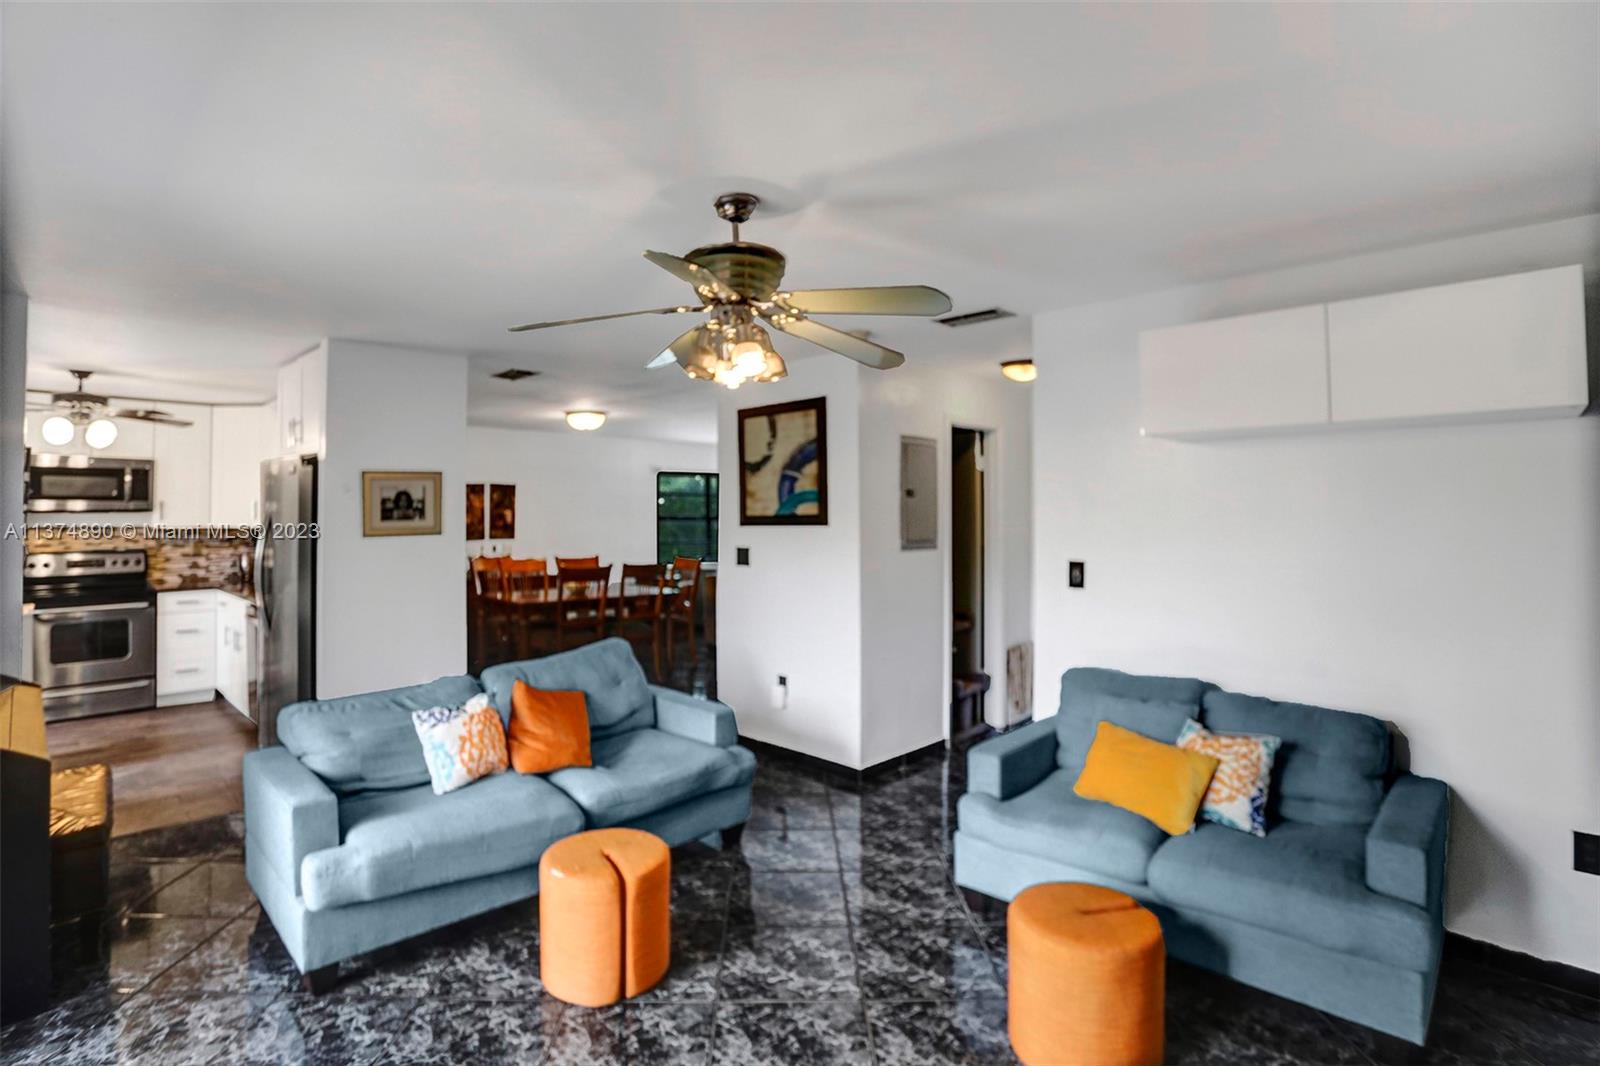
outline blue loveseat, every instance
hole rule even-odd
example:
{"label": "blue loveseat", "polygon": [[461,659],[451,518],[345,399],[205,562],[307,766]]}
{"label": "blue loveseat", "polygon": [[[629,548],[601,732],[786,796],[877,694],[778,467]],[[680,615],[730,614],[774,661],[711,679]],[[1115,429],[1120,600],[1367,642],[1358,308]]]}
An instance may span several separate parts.
{"label": "blue loveseat", "polygon": [[[480,677],[454,676],[413,687],[289,705],[278,716],[280,746],[249,753],[244,760],[246,872],[252,887],[301,971],[327,978],[327,967],[344,959],[537,893],[539,857],[552,842],[583,829],[619,825],[649,830],[672,846],[740,829],[749,815],[755,758],[738,740],[732,709],[649,684],[628,644],[615,637],[550,657],[491,666]],[[508,770],[439,797],[434,794],[410,712],[434,706],[457,706],[482,690],[506,718],[517,678],[542,689],[582,690],[588,700],[593,766],[528,776]]]}
{"label": "blue loveseat", "polygon": [[[1135,676],[1105,669],[1077,668],[1063,675],[1059,713],[978,745],[969,752],[967,793],[960,799],[954,846],[955,879],[964,888],[1009,902],[1023,888],[1042,882],[1075,881],[1106,885],[1136,897],[1159,917],[1171,956],[1420,1044],[1426,1036],[1442,944],[1442,906],[1449,799],[1444,783],[1396,771],[1386,724],[1368,716],[1226,692],[1198,679]],[[1284,739],[1274,765],[1265,838],[1202,821],[1194,831],[1174,838],[1137,815],[1072,792],[1099,720],[1108,720],[1163,742],[1174,742],[1186,718],[1198,719],[1215,732],[1272,734]]]}

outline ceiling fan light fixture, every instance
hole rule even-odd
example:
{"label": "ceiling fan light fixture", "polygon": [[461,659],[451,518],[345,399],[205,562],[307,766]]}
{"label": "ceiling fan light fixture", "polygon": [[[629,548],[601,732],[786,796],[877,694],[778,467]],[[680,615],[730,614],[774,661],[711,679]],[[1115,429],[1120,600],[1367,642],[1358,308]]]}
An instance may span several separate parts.
{"label": "ceiling fan light fixture", "polygon": [[1037,376],[1037,369],[1033,360],[1030,358],[1005,361],[1000,364],[1001,373],[1008,379],[1015,382],[1026,383],[1036,380]]}
{"label": "ceiling fan light fixture", "polygon": [[603,426],[607,418],[607,412],[595,410],[573,410],[565,412],[565,419],[568,426],[575,431],[588,432],[597,430]]}
{"label": "ceiling fan light fixture", "polygon": [[84,431],[84,441],[91,448],[99,450],[109,447],[116,441],[118,434],[118,429],[115,423],[107,418],[98,418],[88,423]]}
{"label": "ceiling fan light fixture", "polygon": [[75,436],[76,428],[70,419],[62,415],[52,415],[44,420],[40,428],[41,435],[45,442],[53,446],[62,446],[71,442]]}

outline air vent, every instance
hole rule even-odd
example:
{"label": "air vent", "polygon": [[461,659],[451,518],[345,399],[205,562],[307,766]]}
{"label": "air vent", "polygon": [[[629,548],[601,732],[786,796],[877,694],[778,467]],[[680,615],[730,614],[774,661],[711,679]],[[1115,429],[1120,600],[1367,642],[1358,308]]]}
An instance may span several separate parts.
{"label": "air vent", "polygon": [[1000,319],[1014,317],[1014,313],[1000,308],[991,308],[973,312],[951,315],[936,319],[937,323],[950,327],[959,327],[968,326]]}
{"label": "air vent", "polygon": [[495,378],[510,381],[515,381],[534,376],[538,376],[540,372],[530,370],[515,368],[509,368],[490,376]]}

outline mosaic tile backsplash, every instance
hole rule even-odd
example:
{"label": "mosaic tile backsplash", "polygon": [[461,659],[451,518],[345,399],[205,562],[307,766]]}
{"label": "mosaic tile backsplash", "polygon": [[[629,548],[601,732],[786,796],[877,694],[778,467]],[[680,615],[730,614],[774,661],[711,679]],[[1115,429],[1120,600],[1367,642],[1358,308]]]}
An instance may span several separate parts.
{"label": "mosaic tile backsplash", "polygon": [[151,586],[158,590],[231,586],[240,585],[239,559],[252,555],[253,541],[247,536],[199,536],[180,538],[154,534],[89,537],[70,533],[59,527],[48,530],[35,527],[28,530],[27,552],[57,552],[114,549],[143,549],[147,555],[147,573]]}

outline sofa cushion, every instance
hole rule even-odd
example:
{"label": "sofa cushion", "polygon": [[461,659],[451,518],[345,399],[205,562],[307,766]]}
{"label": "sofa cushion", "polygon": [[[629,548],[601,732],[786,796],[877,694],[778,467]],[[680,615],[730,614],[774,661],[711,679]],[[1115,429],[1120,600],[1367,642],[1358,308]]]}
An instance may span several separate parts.
{"label": "sofa cushion", "polygon": [[714,747],[651,728],[643,728],[595,741],[592,746],[593,767],[567,768],[549,774],[547,780],[567,794],[583,810],[591,827],[618,825],[682,801],[717,790],[751,783],[756,765],[753,754],[743,747]]}
{"label": "sofa cushion", "polygon": [[1337,951],[1423,973],[1435,964],[1440,935],[1427,910],[1368,890],[1364,873],[1365,833],[1358,827],[1283,823],[1261,838],[1205,823],[1193,833],[1167,840],[1149,863],[1148,883],[1161,899],[1180,908],[1218,915],[1291,936]]}
{"label": "sofa cushion", "polygon": [[654,703],[647,679],[627,640],[610,638],[547,657],[501,664],[486,669],[480,676],[493,704],[500,712],[503,720],[509,721],[513,684],[520,679],[535,689],[581,691],[586,699],[592,740],[654,725]]}
{"label": "sofa cushion", "polygon": [[959,800],[957,812],[960,831],[1004,848],[1072,865],[1132,884],[1144,884],[1148,862],[1167,834],[1145,818],[1111,805],[1081,798],[1072,792],[1077,772],[1059,769],[1048,774],[1038,785],[1006,801],[970,791]]}
{"label": "sofa cushion", "polygon": [[428,785],[348,796],[339,802],[341,845],[305,855],[301,868],[302,892],[308,909],[319,910],[400,895],[412,891],[534,865],[549,843],[583,829],[583,813],[559,790],[541,778],[507,773],[489,777],[438,797]]}
{"label": "sofa cushion", "polygon": [[471,676],[452,676],[425,684],[332,699],[298,702],[283,708],[277,719],[277,733],[283,745],[337,793],[344,794],[375,789],[405,788],[430,782],[426,760],[411,717],[412,712],[437,707],[458,708],[483,689]]}
{"label": "sofa cushion", "polygon": [[1084,692],[1074,697],[1068,709],[1063,709],[1056,717],[1058,741],[1055,760],[1060,768],[1076,772],[1082,770],[1100,723],[1106,721],[1160,743],[1173,744],[1186,723],[1201,712],[1196,704],[1170,700],[1148,700],[1096,692]]}
{"label": "sofa cushion", "polygon": [[1204,696],[1204,724],[1214,732],[1269,734],[1283,739],[1275,758],[1268,804],[1269,823],[1279,818],[1319,825],[1370,826],[1380,805],[1391,760],[1390,738],[1386,725],[1378,719],[1365,715],[1214,690]]}
{"label": "sofa cushion", "polygon": [[1192,704],[1198,707],[1205,692],[1215,687],[1208,682],[1189,678],[1131,674],[1107,668],[1078,667],[1067,670],[1062,676],[1060,709],[1067,711],[1078,697],[1088,694],[1103,694],[1139,700],[1163,701]]}

